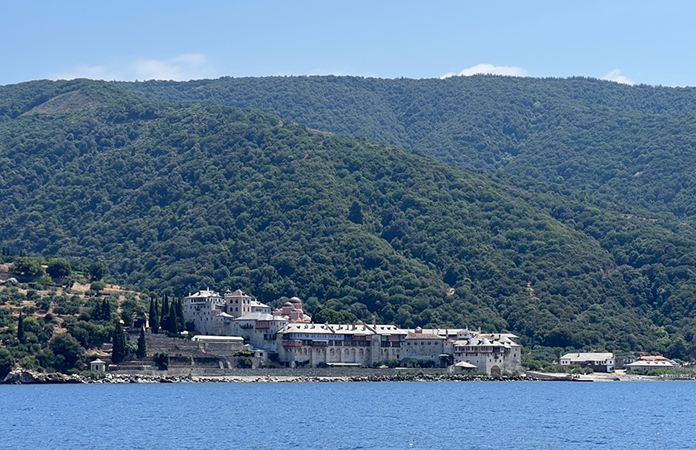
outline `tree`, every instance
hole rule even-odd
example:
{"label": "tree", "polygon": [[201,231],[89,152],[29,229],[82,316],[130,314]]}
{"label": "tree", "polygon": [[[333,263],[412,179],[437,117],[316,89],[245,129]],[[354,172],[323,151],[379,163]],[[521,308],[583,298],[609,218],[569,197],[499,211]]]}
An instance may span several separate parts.
{"label": "tree", "polygon": [[15,272],[22,275],[33,277],[37,276],[41,274],[43,270],[40,265],[38,261],[32,258],[26,257],[20,257],[15,260],[11,269]]}
{"label": "tree", "polygon": [[144,358],[146,355],[146,349],[145,328],[141,327],[138,341],[137,350],[136,354],[137,358]]}
{"label": "tree", "polygon": [[152,333],[157,334],[160,324],[158,306],[157,300],[151,298],[150,301],[149,314],[148,316],[150,329]]}
{"label": "tree", "polygon": [[112,313],[110,303],[105,297],[99,304],[95,306],[92,315],[93,320],[110,321]]}
{"label": "tree", "polygon": [[100,262],[96,262],[91,264],[88,268],[89,273],[92,281],[97,281],[102,279],[107,273],[107,269],[104,263]]}
{"label": "tree", "polygon": [[116,364],[120,363],[126,359],[128,350],[127,345],[125,334],[122,325],[118,322],[117,322],[114,330],[112,342],[113,342],[112,357],[112,362]]}
{"label": "tree", "polygon": [[4,379],[7,374],[13,369],[15,365],[15,361],[13,356],[8,349],[0,348],[0,383]]}
{"label": "tree", "polygon": [[162,321],[161,325],[162,329],[170,333],[178,333],[178,325],[179,321],[177,315],[177,302],[174,300],[169,303],[168,296],[165,296],[162,311]]}
{"label": "tree", "polygon": [[20,312],[18,319],[17,334],[17,339],[21,342],[19,343],[24,343],[25,339],[25,333],[23,317],[22,313]]}
{"label": "tree", "polygon": [[667,357],[674,359],[686,359],[688,356],[688,348],[686,342],[682,336],[678,336],[674,339],[673,339],[668,348],[666,353]]}
{"label": "tree", "polygon": [[157,353],[153,355],[153,359],[159,370],[167,370],[169,365],[170,359],[168,354],[166,353]]}
{"label": "tree", "polygon": [[165,323],[166,330],[170,333],[176,333],[177,331],[176,303],[174,300],[170,304],[169,310],[166,319]]}
{"label": "tree", "polygon": [[95,292],[100,292],[106,288],[106,284],[102,281],[93,281],[90,285],[90,289]]}
{"label": "tree", "polygon": [[181,298],[179,298],[176,303],[176,332],[181,332],[185,330],[185,323],[183,309],[183,303]]}
{"label": "tree", "polygon": [[312,318],[315,323],[326,323],[347,324],[354,323],[358,318],[352,313],[348,311],[338,311],[328,308],[325,308],[314,314]]}
{"label": "tree", "polygon": [[69,333],[63,333],[54,337],[51,341],[49,345],[55,356],[54,366],[58,371],[66,372],[72,369],[82,370],[84,366],[85,349],[80,344],[78,340]]}
{"label": "tree", "polygon": [[70,276],[72,272],[72,270],[69,262],[63,259],[55,259],[48,264],[46,271],[54,280],[58,278],[64,278]]}
{"label": "tree", "polygon": [[168,296],[165,294],[162,304],[160,315],[159,314],[160,324],[161,328],[166,331],[168,329],[167,324],[168,317],[170,309],[169,307],[169,303]]}
{"label": "tree", "polygon": [[350,208],[349,213],[347,218],[352,222],[358,224],[363,224],[363,216],[360,204],[354,200]]}

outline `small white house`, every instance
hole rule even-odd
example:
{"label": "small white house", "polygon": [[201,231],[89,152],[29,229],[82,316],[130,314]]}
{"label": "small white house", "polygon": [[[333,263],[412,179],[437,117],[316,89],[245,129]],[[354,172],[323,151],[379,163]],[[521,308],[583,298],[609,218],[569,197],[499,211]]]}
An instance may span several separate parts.
{"label": "small white house", "polygon": [[576,365],[584,367],[589,367],[598,372],[613,372],[615,367],[615,358],[613,353],[570,353],[563,355],[560,359],[560,365],[565,366]]}
{"label": "small white house", "polygon": [[100,359],[97,359],[90,362],[90,371],[99,372],[105,372],[106,370],[106,363]]}

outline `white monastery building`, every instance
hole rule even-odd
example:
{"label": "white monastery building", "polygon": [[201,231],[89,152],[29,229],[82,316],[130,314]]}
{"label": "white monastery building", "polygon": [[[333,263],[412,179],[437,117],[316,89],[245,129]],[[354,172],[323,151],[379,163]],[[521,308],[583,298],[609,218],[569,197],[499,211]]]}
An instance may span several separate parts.
{"label": "white monastery building", "polygon": [[516,371],[521,369],[521,346],[516,342],[517,336],[508,333],[486,334],[465,329],[401,329],[394,325],[368,324],[359,321],[353,324],[316,324],[303,312],[301,299],[293,297],[276,311],[240,290],[228,291],[223,296],[207,288],[184,298],[184,315],[186,322],[192,322],[197,332],[204,335],[237,336],[252,348],[277,354],[278,362],[290,366],[353,366],[372,367],[392,361],[407,363],[414,361],[440,367],[455,365],[490,374]]}

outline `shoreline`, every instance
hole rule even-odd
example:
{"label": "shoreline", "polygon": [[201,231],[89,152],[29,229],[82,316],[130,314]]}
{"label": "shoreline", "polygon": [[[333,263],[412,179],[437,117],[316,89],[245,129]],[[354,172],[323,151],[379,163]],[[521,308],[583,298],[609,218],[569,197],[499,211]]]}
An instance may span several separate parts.
{"label": "shoreline", "polygon": [[533,373],[517,376],[497,376],[462,374],[429,374],[417,373],[413,374],[399,373],[388,375],[369,374],[359,375],[342,375],[328,376],[271,374],[265,375],[188,375],[182,376],[163,374],[159,375],[106,373],[102,376],[69,375],[60,373],[40,373],[24,370],[14,370],[0,384],[8,385],[41,384],[135,384],[174,383],[304,383],[383,382],[513,382],[526,381],[530,382],[545,381],[587,382],[628,381],[659,381],[696,380],[695,376],[663,377],[653,377],[637,375],[585,375],[574,379],[562,376],[543,376],[539,373]]}
{"label": "shoreline", "polygon": [[378,375],[374,374],[325,376],[268,374],[269,375],[191,375],[181,376],[164,374],[160,375],[106,373],[102,376],[69,375],[60,373],[39,373],[31,371],[16,370],[8,374],[0,384],[11,385],[34,384],[142,384],[165,383],[288,383],[313,382],[434,382],[457,381],[461,382],[504,381],[540,381],[535,378],[522,376],[498,376],[476,375],[442,374],[406,374]]}

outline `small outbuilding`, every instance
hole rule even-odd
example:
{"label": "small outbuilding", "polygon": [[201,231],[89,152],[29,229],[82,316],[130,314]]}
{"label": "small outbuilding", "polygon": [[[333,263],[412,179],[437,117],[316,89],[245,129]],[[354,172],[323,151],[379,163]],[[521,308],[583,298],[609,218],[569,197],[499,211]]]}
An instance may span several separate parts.
{"label": "small outbuilding", "polygon": [[192,338],[192,341],[198,343],[199,348],[204,352],[216,355],[226,355],[230,356],[244,349],[244,338],[237,336],[224,336],[202,335],[197,335]]}
{"label": "small outbuilding", "polygon": [[665,359],[661,360],[640,360],[630,364],[626,364],[626,371],[633,373],[643,373],[649,370],[654,369],[671,369],[679,367],[672,361]]}
{"label": "small outbuilding", "polygon": [[90,362],[90,371],[97,372],[105,372],[106,370],[106,363],[100,359],[97,359]]}
{"label": "small outbuilding", "polygon": [[452,366],[450,366],[450,370],[452,373],[473,372],[477,371],[477,366],[466,361],[461,361],[456,363]]}

